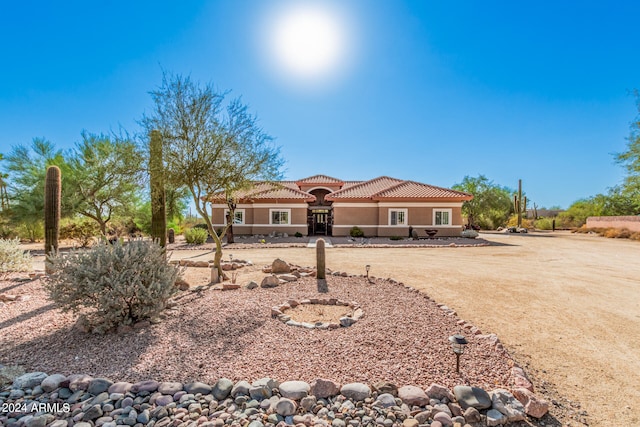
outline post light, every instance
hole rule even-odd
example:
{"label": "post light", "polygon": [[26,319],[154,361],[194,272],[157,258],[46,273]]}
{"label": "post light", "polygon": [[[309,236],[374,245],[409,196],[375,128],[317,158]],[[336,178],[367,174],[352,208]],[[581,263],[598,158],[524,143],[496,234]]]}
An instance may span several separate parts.
{"label": "post light", "polygon": [[230,263],[232,263],[233,257],[233,255],[231,254],[229,254]]}
{"label": "post light", "polygon": [[369,265],[367,265],[365,266],[366,274],[367,281],[369,281],[369,271],[371,266]]}
{"label": "post light", "polygon": [[449,337],[450,344],[451,342],[452,349],[456,356],[456,372],[459,373],[459,365],[460,357],[464,352],[465,347],[468,343],[464,336],[458,334],[455,335]]}

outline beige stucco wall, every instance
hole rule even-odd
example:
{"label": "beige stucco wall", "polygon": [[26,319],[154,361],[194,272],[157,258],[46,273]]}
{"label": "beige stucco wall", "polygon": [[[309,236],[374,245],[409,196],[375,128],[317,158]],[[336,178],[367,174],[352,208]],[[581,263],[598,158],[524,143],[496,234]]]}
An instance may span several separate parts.
{"label": "beige stucco wall", "polygon": [[588,217],[585,225],[589,228],[618,228],[620,229],[625,228],[632,231],[640,232],[640,216],[603,216],[599,217]]}

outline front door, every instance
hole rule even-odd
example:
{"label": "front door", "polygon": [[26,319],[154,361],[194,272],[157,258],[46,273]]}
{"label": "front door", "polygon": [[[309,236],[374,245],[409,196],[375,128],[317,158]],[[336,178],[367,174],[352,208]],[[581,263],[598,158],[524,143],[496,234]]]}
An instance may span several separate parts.
{"label": "front door", "polygon": [[330,235],[332,220],[331,215],[331,211],[327,209],[310,209],[308,217],[309,219],[309,233],[315,235],[317,234]]}

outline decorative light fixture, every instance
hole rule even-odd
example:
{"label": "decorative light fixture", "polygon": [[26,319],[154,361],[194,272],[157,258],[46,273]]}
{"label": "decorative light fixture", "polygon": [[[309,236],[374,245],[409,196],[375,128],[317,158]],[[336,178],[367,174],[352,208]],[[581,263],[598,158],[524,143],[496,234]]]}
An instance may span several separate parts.
{"label": "decorative light fixture", "polygon": [[452,349],[456,356],[456,372],[459,373],[459,367],[460,357],[464,352],[465,347],[468,343],[464,336],[460,334],[454,335],[449,337],[450,344],[451,342]]}
{"label": "decorative light fixture", "polygon": [[230,263],[232,263],[233,257],[232,253],[231,255],[230,253],[229,256]]}
{"label": "decorative light fixture", "polygon": [[371,266],[369,265],[365,265],[366,275],[367,281],[369,281],[370,283],[369,276],[369,271]]}

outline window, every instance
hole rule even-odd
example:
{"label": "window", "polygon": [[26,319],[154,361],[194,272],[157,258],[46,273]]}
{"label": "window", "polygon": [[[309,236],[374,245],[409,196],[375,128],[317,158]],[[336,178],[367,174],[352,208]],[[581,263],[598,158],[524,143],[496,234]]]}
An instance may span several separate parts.
{"label": "window", "polygon": [[[236,225],[244,225],[245,223],[245,209],[238,209],[234,210],[234,215],[233,224]],[[225,225],[227,221],[227,216],[229,212],[230,211],[226,208],[224,212],[224,215]]]}
{"label": "window", "polygon": [[407,209],[395,209],[393,210],[389,210],[389,225],[394,226],[403,226],[407,225]]}
{"label": "window", "polygon": [[435,210],[434,208],[434,217],[433,224],[436,225],[446,226],[451,225],[451,209],[444,209]]}
{"label": "window", "polygon": [[290,210],[270,210],[271,222],[272,225],[286,225],[290,224]]}

